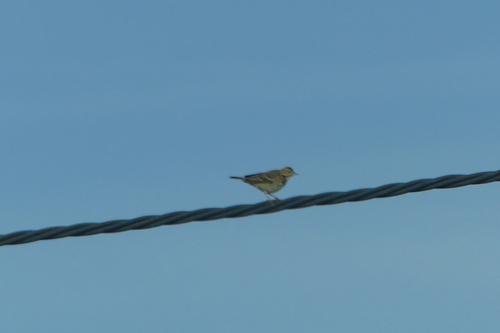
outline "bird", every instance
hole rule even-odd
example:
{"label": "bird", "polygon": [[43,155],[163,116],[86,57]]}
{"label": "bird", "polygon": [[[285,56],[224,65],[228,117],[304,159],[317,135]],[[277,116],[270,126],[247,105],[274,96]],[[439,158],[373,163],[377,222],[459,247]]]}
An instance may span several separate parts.
{"label": "bird", "polygon": [[282,201],[272,194],[282,189],[286,184],[289,178],[295,175],[297,175],[291,167],[286,167],[280,170],[272,170],[267,172],[255,174],[247,175],[243,177],[238,177],[230,176],[230,179],[237,179],[242,181],[253,186],[264,193],[267,199],[270,204],[274,205],[273,201],[271,200],[269,196],[273,197],[279,201]]}

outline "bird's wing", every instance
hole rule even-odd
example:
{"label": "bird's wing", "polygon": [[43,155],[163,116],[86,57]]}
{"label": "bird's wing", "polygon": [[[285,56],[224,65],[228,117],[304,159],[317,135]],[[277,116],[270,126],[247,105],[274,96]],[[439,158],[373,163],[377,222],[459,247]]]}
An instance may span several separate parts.
{"label": "bird's wing", "polygon": [[242,180],[247,183],[252,184],[258,184],[273,183],[275,180],[273,176],[276,176],[271,173],[272,172],[266,172],[268,173],[264,173],[249,175],[245,176]]}

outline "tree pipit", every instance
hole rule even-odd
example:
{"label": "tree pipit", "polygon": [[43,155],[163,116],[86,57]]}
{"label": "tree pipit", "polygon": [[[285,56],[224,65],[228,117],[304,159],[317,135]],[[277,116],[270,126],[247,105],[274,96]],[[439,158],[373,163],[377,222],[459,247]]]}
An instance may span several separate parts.
{"label": "tree pipit", "polygon": [[244,182],[253,186],[264,193],[269,202],[274,205],[272,201],[269,196],[273,197],[279,201],[282,201],[272,194],[282,189],[286,184],[289,178],[297,174],[290,167],[286,167],[280,170],[274,170],[263,173],[249,175],[242,177],[229,177],[232,179],[238,179]]}

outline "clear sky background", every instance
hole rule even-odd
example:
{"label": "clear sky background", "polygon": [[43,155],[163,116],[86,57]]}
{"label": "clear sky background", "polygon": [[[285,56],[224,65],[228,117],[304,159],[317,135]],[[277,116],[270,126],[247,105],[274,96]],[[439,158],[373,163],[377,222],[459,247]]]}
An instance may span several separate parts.
{"label": "clear sky background", "polygon": [[[498,1],[295,1],[291,0],[213,1],[8,1],[0,4],[0,234],[53,226],[120,219],[185,210],[262,202],[266,197],[250,186],[227,178],[290,166],[298,173],[279,194],[280,198],[370,187],[411,180],[500,169],[500,26]],[[275,214],[93,236],[60,239],[0,248],[0,321],[3,332],[467,332],[498,332],[500,328],[500,183],[447,190],[438,190],[370,201],[287,211]]]}

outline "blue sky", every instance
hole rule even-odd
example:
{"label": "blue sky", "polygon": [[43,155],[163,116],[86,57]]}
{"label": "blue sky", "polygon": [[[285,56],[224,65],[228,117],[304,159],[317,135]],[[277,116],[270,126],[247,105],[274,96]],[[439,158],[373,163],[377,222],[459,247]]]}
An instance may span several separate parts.
{"label": "blue sky", "polygon": [[[266,198],[252,187],[227,178],[237,176],[290,166],[298,173],[277,196],[281,198],[368,187],[423,178],[500,169],[499,141],[500,61],[498,2],[446,1],[210,1],[4,1],[0,6],[0,155],[0,233],[85,222],[100,222],[176,211],[256,203]],[[112,234],[54,240],[0,248],[0,321],[5,332],[448,332],[498,332],[500,287],[498,206],[500,186],[495,184],[440,190],[371,201],[287,211],[281,213]]]}

